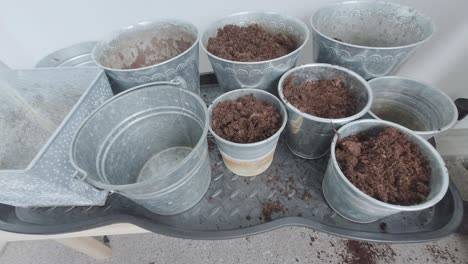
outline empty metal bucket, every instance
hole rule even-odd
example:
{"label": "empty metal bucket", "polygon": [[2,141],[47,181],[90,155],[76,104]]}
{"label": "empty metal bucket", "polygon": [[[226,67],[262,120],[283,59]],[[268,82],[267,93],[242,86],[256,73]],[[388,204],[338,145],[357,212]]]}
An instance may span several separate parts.
{"label": "empty metal bucket", "polygon": [[367,80],[377,77],[394,74],[407,60],[415,49],[419,47],[432,36],[435,26],[431,19],[413,8],[389,2],[375,1],[349,1],[326,6],[315,11],[310,20],[312,28],[313,48],[313,56],[315,61],[321,63],[328,63],[342,66],[354,71],[362,76]]}
{"label": "empty metal bucket", "polygon": [[381,119],[397,123],[412,130],[417,134],[427,139],[431,138],[438,133],[443,132],[451,128],[456,124],[458,116],[457,108],[451,98],[439,89],[431,87],[427,84],[405,78],[394,76],[375,78],[369,82],[374,98],[369,114],[374,118]]}
{"label": "empty metal bucket", "polygon": [[[286,131],[287,144],[290,150],[295,154],[300,157],[308,159],[316,159],[326,155],[330,147],[330,143],[337,129],[346,124],[362,117],[369,111],[372,101],[372,95],[370,87],[362,77],[355,73],[342,67],[326,64],[309,64],[294,68],[283,75],[278,84],[278,95],[285,105],[288,113],[288,123]],[[349,88],[350,92],[357,104],[358,112],[351,116],[337,119],[330,119],[313,116],[302,112],[290,103],[283,94],[283,86],[286,79],[291,75],[295,75],[295,83],[299,84],[307,80],[320,80],[339,79]]]}
{"label": "empty metal bucket", "polygon": [[[387,121],[377,120],[359,120],[346,125],[338,130],[338,134],[334,138],[331,147],[331,153],[327,168],[322,184],[322,188],[324,196],[330,207],[341,216],[351,221],[361,223],[368,223],[373,222],[390,215],[405,211],[419,211],[431,207],[441,200],[447,192],[449,183],[448,171],[443,160],[436,150],[424,139],[405,127]],[[377,133],[384,128],[390,126],[396,128],[406,135],[410,141],[414,142],[420,149],[422,155],[427,156],[431,170],[431,190],[425,201],[416,205],[406,206],[394,205],[380,201],[368,195],[361,191],[350,182],[342,172],[336,159],[335,152],[337,141],[363,131],[368,131],[371,133]]]}
{"label": "empty metal bucket", "polygon": [[[300,52],[307,43],[309,36],[309,32],[305,23],[295,18],[280,14],[271,12],[242,12],[244,13],[233,14],[210,25],[204,33],[202,37],[202,48],[207,54],[220,85],[226,91],[243,88],[251,88],[265,90],[274,91],[278,80],[283,73],[295,66]],[[282,32],[293,38],[297,44],[297,48],[290,53],[281,57],[265,61],[251,62],[243,62],[227,60],[214,55],[207,50],[208,39],[217,35],[218,29],[228,24],[232,24],[240,26],[247,26],[251,24],[257,24],[274,33],[278,33]]]}
{"label": "empty metal bucket", "polygon": [[199,94],[199,41],[197,28],[193,24],[183,21],[171,19],[167,19],[150,22],[144,22],[129,26],[112,33],[105,39],[97,43],[92,52],[93,61],[104,69],[113,82],[113,88],[117,93],[136,86],[157,81],[170,81],[178,78],[185,82],[184,88]]}
{"label": "empty metal bucket", "polygon": [[71,155],[72,163],[86,181],[98,188],[118,192],[157,214],[170,215],[179,213],[192,207],[202,199],[209,186],[211,178],[211,169],[209,161],[207,140],[208,124],[208,117],[206,105],[200,97],[193,93],[179,88],[174,83],[157,83],[140,86],[122,93],[112,98],[90,115],[80,128],[74,139]]}
{"label": "empty metal bucket", "polygon": [[[214,100],[212,105],[209,108],[210,124],[209,128],[211,133],[214,137],[223,159],[224,163],[229,170],[238,175],[243,176],[255,176],[265,171],[271,164],[273,160],[275,150],[280,136],[286,125],[287,119],[287,113],[282,103],[274,96],[268,92],[256,89],[240,89],[223,94]],[[235,143],[222,138],[214,132],[211,126],[211,119],[214,108],[221,102],[228,100],[235,100],[246,95],[252,95],[256,98],[264,101],[274,106],[282,116],[282,125],[276,133],[267,139],[253,143]]]}

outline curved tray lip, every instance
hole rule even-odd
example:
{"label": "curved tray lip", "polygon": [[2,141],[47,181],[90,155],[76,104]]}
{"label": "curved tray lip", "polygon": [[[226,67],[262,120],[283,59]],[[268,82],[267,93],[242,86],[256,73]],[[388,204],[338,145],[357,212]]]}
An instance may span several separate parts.
{"label": "curved tray lip", "polygon": [[153,222],[151,219],[130,214],[121,213],[108,216],[104,216],[71,224],[48,226],[31,224],[22,226],[20,231],[18,225],[2,222],[0,222],[0,229],[4,231],[25,234],[49,235],[81,231],[114,224],[123,223],[133,224],[149,231],[163,235],[179,238],[202,240],[219,240],[239,238],[243,237],[256,235],[284,227],[303,227],[349,239],[373,242],[398,243],[418,243],[436,240],[452,234],[461,224],[463,217],[463,203],[459,191],[451,180],[449,189],[454,203],[454,212],[452,217],[448,223],[441,228],[433,231],[396,234],[388,233],[381,233],[351,230],[328,225],[301,217],[287,217],[281,218],[262,224],[244,228],[219,231],[204,231],[180,229],[173,227]]}

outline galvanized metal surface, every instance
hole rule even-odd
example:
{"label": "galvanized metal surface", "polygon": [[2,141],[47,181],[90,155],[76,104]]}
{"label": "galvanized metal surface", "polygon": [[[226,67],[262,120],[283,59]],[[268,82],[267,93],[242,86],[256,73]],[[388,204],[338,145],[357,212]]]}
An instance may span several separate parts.
{"label": "galvanized metal surface", "polygon": [[[76,231],[114,223],[126,222],[135,224],[151,231],[166,235],[196,239],[225,239],[255,234],[286,226],[302,226],[353,239],[389,242],[419,242],[437,239],[452,234],[460,224],[463,214],[462,200],[456,188],[451,183],[449,190],[443,199],[433,207],[419,212],[403,212],[370,224],[357,224],[343,218],[335,213],[329,208],[322,195],[321,185],[328,157],[317,160],[305,160],[295,156],[287,148],[283,137],[279,141],[275,157],[271,167],[261,175],[247,178],[234,175],[225,168],[213,138],[209,138],[209,146],[212,169],[212,183],[206,195],[195,207],[181,214],[173,216],[162,216],[153,214],[118,194],[111,195],[104,207],[51,208],[23,209],[0,204],[0,229],[14,232],[29,233],[58,233]],[[265,220],[263,212],[264,205],[270,201],[280,203],[286,210],[271,214],[271,221]],[[208,104],[222,92],[221,88],[215,85],[209,86],[205,85],[202,90],[203,97]],[[203,81],[213,82],[212,76],[201,76]]]}
{"label": "galvanized metal surface", "polygon": [[87,42],[81,42],[54,52],[46,56],[42,59],[36,64],[36,68],[59,67],[98,67],[93,61],[91,57],[91,52],[97,42],[95,41],[89,41]]}
{"label": "galvanized metal surface", "polygon": [[368,81],[374,95],[370,113],[373,118],[387,120],[404,126],[412,130],[417,134],[427,139],[432,137],[439,133],[444,132],[451,128],[456,124],[458,117],[458,113],[457,108],[451,98],[442,91],[427,84],[401,77],[395,76],[390,76],[372,79],[374,80]]}
{"label": "galvanized metal surface", "polygon": [[[243,89],[239,90],[236,90],[223,94],[215,99],[208,109],[210,121],[209,128],[211,133],[215,139],[225,164],[229,170],[238,175],[243,176],[255,176],[263,172],[269,167],[272,162],[278,140],[287,123],[287,114],[284,105],[273,95],[265,91],[254,89]],[[256,98],[269,103],[275,107],[282,116],[282,124],[278,131],[275,134],[268,138],[259,142],[243,144],[231,142],[220,137],[213,131],[211,122],[213,109],[220,103],[227,100],[235,100],[246,95],[252,95]]]}
{"label": "galvanized metal surface", "polygon": [[[276,84],[283,73],[295,66],[300,52],[306,44],[309,38],[309,31],[305,23],[295,18],[280,14],[271,12],[244,12],[242,13],[234,14],[213,23],[205,30],[201,40],[202,48],[207,54],[221,87],[226,91],[244,88],[253,88],[275,92]],[[257,62],[239,62],[227,60],[216,56],[207,51],[208,38],[216,36],[218,29],[228,24],[234,24],[240,26],[247,26],[253,24],[257,24],[274,33],[279,32],[287,34],[294,39],[298,46],[296,50],[282,57],[270,60]]]}
{"label": "galvanized metal surface", "polygon": [[313,57],[316,62],[340,65],[356,72],[367,80],[377,77],[394,74],[407,60],[417,48],[432,36],[435,26],[431,19],[413,8],[389,2],[377,1],[349,1],[326,6],[315,11],[310,20],[312,28],[313,48]]}
{"label": "galvanized metal surface", "polygon": [[[385,120],[360,120],[346,125],[339,129],[331,144],[330,157],[323,182],[323,194],[331,208],[345,218],[358,223],[366,223],[373,222],[385,217],[404,211],[408,212],[415,211],[419,211],[431,207],[441,200],[445,195],[447,191],[449,183],[448,171],[442,158],[436,150],[423,138],[415,134],[411,130],[399,125],[386,121]],[[364,131],[368,131],[372,134],[376,134],[386,127],[394,127],[406,135],[409,140],[418,146],[423,156],[427,157],[431,171],[430,192],[426,200],[419,204],[408,206],[400,206],[382,202],[367,195],[352,184],[345,176],[342,172],[335,157],[335,150],[337,141],[349,136],[357,134]]]}
{"label": "galvanized metal surface", "polygon": [[[95,63],[104,69],[113,82],[113,87],[117,93],[133,87],[144,84],[159,81],[170,81],[178,78],[183,80],[190,91],[199,94],[199,40],[197,28],[190,23],[178,20],[168,19],[149,22],[144,22],[129,26],[111,33],[107,38],[99,42],[93,50],[92,57]],[[133,64],[142,64],[146,58],[153,58],[157,60],[169,59],[153,65],[136,68],[127,68]],[[178,54],[180,49],[180,42],[190,42],[190,47],[182,53]]]}
{"label": "galvanized metal surface", "polygon": [[205,194],[210,184],[211,174],[207,143],[208,125],[208,115],[206,105],[196,94],[180,88],[178,84],[164,82],[143,85],[121,93],[102,105],[83,122],[72,144],[71,157],[73,165],[91,185],[106,190],[118,192],[136,202],[154,213],[167,215],[180,213],[194,206]]}
{"label": "galvanized metal surface", "polygon": [[100,205],[104,203],[107,192],[98,190],[84,183],[73,178],[76,172],[71,165],[68,155],[72,139],[81,122],[95,109],[106,100],[112,96],[112,91],[103,71],[97,68],[47,68],[49,69],[7,70],[0,73],[0,87],[1,91],[0,106],[0,202],[17,206],[51,206]]}
{"label": "galvanized metal surface", "polygon": [[[283,75],[280,80],[278,86],[278,91],[279,97],[285,105],[288,112],[288,124],[286,130],[287,144],[292,152],[301,157],[308,159],[314,159],[319,158],[327,154],[329,150],[331,141],[337,129],[346,124],[352,121],[363,117],[369,110],[373,101],[372,93],[368,84],[364,79],[355,73],[342,67],[326,64],[307,64],[292,69]],[[291,104],[283,94],[284,82],[290,76],[294,76],[294,83],[298,85],[308,80],[324,80],[337,79],[341,80],[348,89],[355,100],[359,111],[352,116],[336,119],[321,118],[304,113]]]}

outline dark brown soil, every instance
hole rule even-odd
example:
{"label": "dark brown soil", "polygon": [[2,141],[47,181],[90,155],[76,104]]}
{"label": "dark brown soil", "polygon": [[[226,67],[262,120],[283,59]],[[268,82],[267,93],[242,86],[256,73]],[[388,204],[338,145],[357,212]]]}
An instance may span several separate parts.
{"label": "dark brown soil", "polygon": [[341,256],[343,259],[343,263],[350,264],[374,264],[378,262],[378,260],[383,260],[387,263],[393,262],[396,255],[392,248],[388,245],[374,245],[369,243],[350,240],[345,242],[345,246],[346,254]]}
{"label": "dark brown soil", "polygon": [[376,135],[371,135],[367,132],[363,132],[356,135],[344,138],[338,142],[336,150],[336,158],[345,176],[358,188],[365,193],[383,202],[400,205],[411,205],[418,204],[425,200],[430,191],[430,168],[427,158],[422,155],[417,145],[407,139],[407,137],[394,127],[387,127],[381,131]]}
{"label": "dark brown soil", "polygon": [[337,79],[329,80],[307,81],[300,83],[295,83],[295,76],[293,75],[285,79],[283,93],[288,101],[302,112],[315,116],[323,118],[341,118],[350,116],[356,113],[357,111],[356,103],[343,82]]}
{"label": "dark brown soil", "polygon": [[227,25],[222,28],[218,29],[217,36],[209,38],[207,48],[209,52],[217,56],[228,60],[246,62],[265,61],[283,56],[295,50],[298,45],[290,37],[283,33],[278,33],[276,34],[269,32],[262,27],[256,24],[243,27],[235,25]]}
{"label": "dark brown soil", "polygon": [[241,143],[254,143],[268,138],[278,131],[282,123],[282,117],[276,108],[272,105],[256,98],[252,95],[246,95],[234,101],[230,100],[221,102],[213,109],[211,125],[215,133],[221,137],[232,142]]}
{"label": "dark brown soil", "polygon": [[262,215],[263,215],[263,219],[268,222],[272,220],[271,216],[275,213],[283,213],[283,214],[287,212],[287,208],[284,208],[282,204],[278,201],[273,201],[269,200],[263,204]]}

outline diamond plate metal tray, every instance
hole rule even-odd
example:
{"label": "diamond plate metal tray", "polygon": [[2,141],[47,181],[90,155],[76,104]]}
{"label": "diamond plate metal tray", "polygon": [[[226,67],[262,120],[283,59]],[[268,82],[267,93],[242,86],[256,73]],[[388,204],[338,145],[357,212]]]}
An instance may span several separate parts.
{"label": "diamond plate metal tray", "polygon": [[[333,212],[324,200],[321,190],[321,184],[328,157],[317,160],[305,160],[297,157],[288,150],[283,138],[280,140],[272,166],[264,173],[255,177],[240,177],[229,172],[224,166],[214,140],[209,137],[209,147],[212,170],[212,183],[205,197],[193,208],[183,213],[172,216],[162,216],[153,214],[125,198],[116,194],[109,196],[106,205],[98,207],[78,207],[22,208],[0,205],[0,230],[23,233],[44,234],[61,233],[82,230],[114,223],[131,223],[151,231],[170,236],[197,239],[224,239],[251,235],[286,226],[301,226],[348,238],[370,241],[393,242],[418,242],[438,239],[453,233],[460,224],[463,216],[463,207],[462,200],[455,186],[451,182],[449,190],[443,200],[433,207],[419,212],[401,213],[370,224],[358,224],[350,222]],[[207,104],[222,93],[213,74],[201,75],[202,95]]]}

